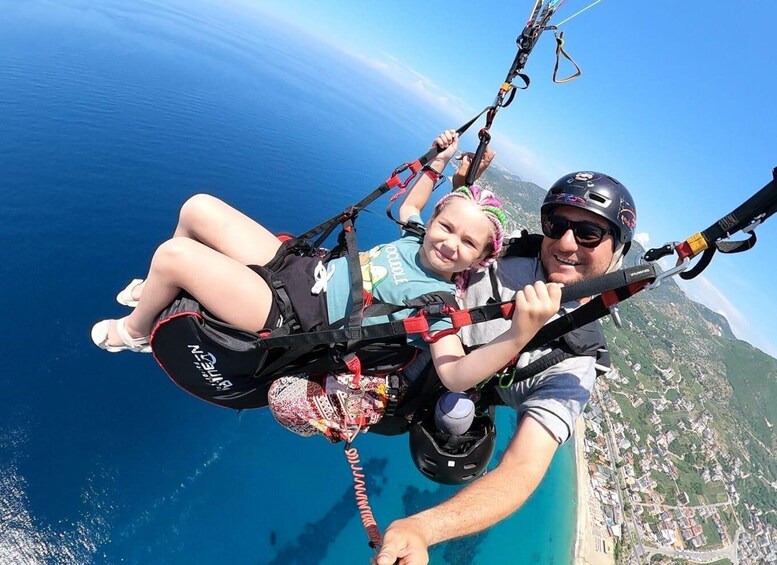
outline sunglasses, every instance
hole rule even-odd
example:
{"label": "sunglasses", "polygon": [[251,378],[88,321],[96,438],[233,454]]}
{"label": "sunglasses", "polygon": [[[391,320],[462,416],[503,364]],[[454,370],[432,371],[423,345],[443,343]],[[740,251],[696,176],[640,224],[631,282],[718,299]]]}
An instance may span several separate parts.
{"label": "sunglasses", "polygon": [[595,223],[587,221],[573,221],[561,216],[551,215],[543,215],[541,219],[542,230],[544,235],[549,238],[559,240],[568,230],[572,230],[576,243],[583,247],[590,248],[594,248],[599,245],[605,236],[613,233],[612,227],[605,228]]}

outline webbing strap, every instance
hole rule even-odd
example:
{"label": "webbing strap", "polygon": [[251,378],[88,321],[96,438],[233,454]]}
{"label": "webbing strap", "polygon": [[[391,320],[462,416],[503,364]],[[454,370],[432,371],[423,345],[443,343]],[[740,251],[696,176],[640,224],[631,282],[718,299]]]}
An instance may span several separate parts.
{"label": "webbing strap", "polygon": [[[375,200],[393,188],[408,184],[421,168],[432,160],[440,153],[440,149],[435,145],[423,155],[414,161],[401,165],[394,170],[390,178],[385,181],[358,202],[339,214],[323,222],[300,235],[299,239],[308,241],[320,234],[326,234],[319,237],[314,247],[318,247],[337,225],[342,224],[345,220],[356,217],[361,210],[365,208]],[[457,133],[462,134],[489,108],[485,109],[457,129]],[[407,170],[411,170],[411,176],[403,182],[399,179],[399,175]]]}
{"label": "webbing strap", "polygon": [[[574,60],[569,55],[564,48],[564,31],[558,32],[554,29],[554,32],[557,44],[556,49],[556,59],[553,71],[553,81],[560,84],[569,82],[582,75],[582,72],[580,68]],[[558,71],[560,64],[561,57],[569,61],[575,68],[575,72],[568,76],[562,79],[558,79]]]}
{"label": "webbing strap", "polygon": [[498,382],[500,387],[507,388],[516,383],[523,381],[536,375],[565,360],[577,356],[573,353],[561,348],[555,348],[552,351],[530,363],[524,367],[519,368],[514,364],[499,376]]}
{"label": "webbing strap", "polygon": [[[687,271],[680,273],[680,277],[685,280],[689,280],[699,275],[710,263],[716,250],[725,253],[737,253],[751,249],[757,241],[754,229],[761,223],[777,212],[777,167],[772,172],[773,179],[761,189],[733,211],[717,221],[704,230],[692,236],[677,247],[678,256],[682,258],[695,256],[702,253],[700,261]],[[723,241],[740,230],[750,234],[747,239],[739,241]]]}
{"label": "webbing strap", "polygon": [[[489,130],[498,109],[507,106],[513,101],[517,88],[522,89],[528,88],[530,82],[528,76],[522,73],[530,54],[544,30],[550,29],[548,23],[558,7],[558,3],[553,1],[543,3],[538,0],[533,7],[526,25],[516,40],[517,52],[504,81],[500,87],[493,103],[489,108],[487,123],[479,132],[480,142],[470,164],[465,181],[465,186],[470,186],[474,183],[477,172],[491,138]],[[511,84],[516,77],[520,77],[524,82],[524,87],[516,87]],[[509,92],[509,96],[505,102],[505,97]],[[565,80],[570,80],[574,77]]]}
{"label": "webbing strap", "polygon": [[[591,296],[600,295],[595,299],[576,310],[545,325],[524,350],[534,349],[594,320],[607,314],[610,306],[631,296],[656,279],[657,266],[648,264],[629,268],[564,287],[562,291],[562,302],[568,302]],[[514,301],[506,301],[464,310],[450,311],[450,305],[431,311],[423,307],[416,316],[359,328],[360,339],[366,341],[408,334],[428,334],[431,323],[438,319],[450,317],[454,329],[495,319],[511,317],[514,310]],[[271,335],[263,339],[267,347],[300,347],[307,350],[317,345],[353,342],[353,328],[332,329],[282,336]],[[594,304],[601,304],[599,309],[593,308]],[[597,316],[588,320],[589,315]]]}
{"label": "webbing strap", "polygon": [[347,262],[351,283],[351,288],[350,290],[352,307],[347,326],[347,330],[351,339],[361,339],[362,317],[365,303],[363,291],[363,278],[359,258],[359,254],[356,242],[356,235],[353,219],[349,219],[344,223],[342,232],[347,258]]}

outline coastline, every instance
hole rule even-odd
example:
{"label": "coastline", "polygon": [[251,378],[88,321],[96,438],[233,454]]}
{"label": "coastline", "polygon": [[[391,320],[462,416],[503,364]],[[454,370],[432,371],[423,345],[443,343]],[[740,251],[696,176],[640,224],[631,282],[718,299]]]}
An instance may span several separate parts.
{"label": "coastline", "polygon": [[603,546],[611,550],[612,544],[604,544],[602,538],[594,535],[594,528],[593,524],[596,517],[595,509],[599,508],[599,502],[590,494],[590,484],[584,447],[585,422],[582,415],[576,421],[574,436],[574,452],[577,493],[576,497],[577,503],[576,529],[573,560],[574,564],[595,565],[611,565],[615,562],[613,554],[602,551]]}

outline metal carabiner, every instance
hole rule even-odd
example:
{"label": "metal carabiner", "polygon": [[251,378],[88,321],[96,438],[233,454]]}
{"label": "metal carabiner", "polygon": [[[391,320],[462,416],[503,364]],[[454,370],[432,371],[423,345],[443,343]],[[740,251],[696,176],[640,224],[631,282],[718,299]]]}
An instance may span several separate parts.
{"label": "metal carabiner", "polygon": [[663,280],[685,271],[689,269],[690,265],[690,257],[685,257],[680,264],[672,268],[662,272],[657,276],[654,282],[646,286],[644,290],[652,290],[658,287]]}
{"label": "metal carabiner", "polygon": [[763,223],[766,218],[766,214],[762,213],[754,218],[751,223],[747,226],[741,229],[742,232],[750,234],[753,234],[756,228]]}

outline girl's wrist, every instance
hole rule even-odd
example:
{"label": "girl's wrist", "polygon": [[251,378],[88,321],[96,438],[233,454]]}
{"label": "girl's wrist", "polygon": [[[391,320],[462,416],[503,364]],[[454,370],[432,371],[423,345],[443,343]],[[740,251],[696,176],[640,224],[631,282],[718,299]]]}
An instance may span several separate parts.
{"label": "girl's wrist", "polygon": [[435,166],[431,163],[426,165],[421,169],[422,173],[429,177],[432,181],[436,183],[442,178],[443,174],[444,166]]}
{"label": "girl's wrist", "polygon": [[441,158],[438,156],[431,160],[428,164],[432,166],[436,169],[440,171],[444,170],[447,165],[450,158]]}

